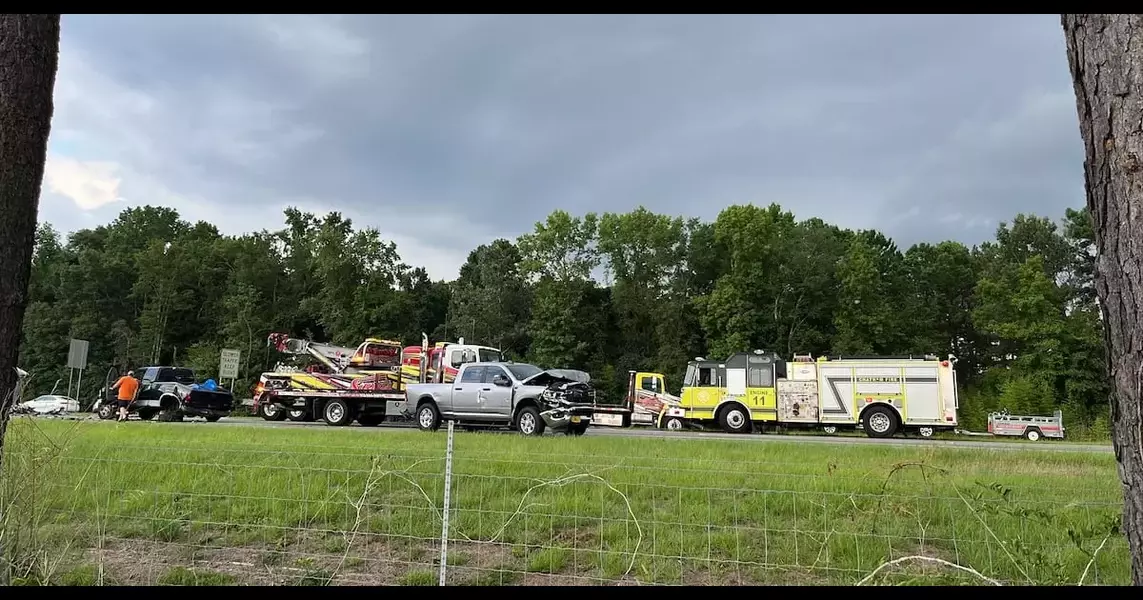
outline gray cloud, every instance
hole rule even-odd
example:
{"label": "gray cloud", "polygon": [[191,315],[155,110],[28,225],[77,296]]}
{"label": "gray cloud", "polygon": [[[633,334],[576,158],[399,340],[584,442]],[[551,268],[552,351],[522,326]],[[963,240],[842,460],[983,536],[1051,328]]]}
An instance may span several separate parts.
{"label": "gray cloud", "polygon": [[[294,204],[317,211],[338,210],[396,240],[407,262],[427,265],[434,277],[451,278],[471,247],[496,237],[519,235],[556,207],[576,212],[629,210],[640,204],[659,212],[712,218],[729,203],[779,203],[803,217],[820,216],[846,227],[879,227],[902,243],[953,238],[973,244],[991,236],[998,222],[1027,211],[1054,217],[1082,202],[1082,155],[1062,35],[1056,16],[341,16],[67,16],[63,22],[61,63],[51,153],[57,187],[45,190],[42,217],[68,230],[104,221],[126,205],[159,202],[233,232],[279,226],[283,206]],[[112,164],[123,201],[80,212],[63,195],[95,160]]]}

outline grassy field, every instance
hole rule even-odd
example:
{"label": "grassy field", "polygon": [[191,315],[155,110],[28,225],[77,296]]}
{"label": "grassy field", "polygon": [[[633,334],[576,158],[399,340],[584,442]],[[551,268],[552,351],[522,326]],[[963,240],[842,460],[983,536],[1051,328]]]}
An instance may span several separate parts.
{"label": "grassy field", "polygon": [[[1006,584],[1121,584],[1129,582],[1127,547],[1117,528],[1122,501],[1113,456],[1106,454],[859,445],[781,444],[604,437],[543,437],[457,432],[454,438],[447,575],[449,585],[746,584],[980,584],[987,579]],[[439,564],[447,435],[400,430],[207,427],[193,423],[77,422],[18,419],[9,430],[2,480],[4,546],[12,559],[15,583],[216,585],[223,584],[437,584]]]}

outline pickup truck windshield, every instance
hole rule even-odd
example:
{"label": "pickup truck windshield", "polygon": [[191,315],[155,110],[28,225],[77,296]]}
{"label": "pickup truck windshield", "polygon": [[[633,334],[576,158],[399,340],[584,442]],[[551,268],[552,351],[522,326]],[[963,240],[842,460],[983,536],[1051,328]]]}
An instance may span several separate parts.
{"label": "pickup truck windshield", "polygon": [[195,383],[195,376],[193,370],[186,368],[161,368],[156,378],[156,382],[175,382],[190,385]]}
{"label": "pickup truck windshield", "polygon": [[522,381],[543,371],[534,365],[526,364],[514,364],[510,365],[506,365],[516,379]]}

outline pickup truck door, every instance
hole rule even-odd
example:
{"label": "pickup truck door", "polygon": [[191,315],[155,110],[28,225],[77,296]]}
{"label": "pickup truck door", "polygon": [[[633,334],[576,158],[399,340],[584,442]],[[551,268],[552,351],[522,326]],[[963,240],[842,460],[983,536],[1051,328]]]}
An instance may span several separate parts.
{"label": "pickup truck door", "polygon": [[506,386],[496,385],[493,379],[499,376],[510,382],[514,382],[502,366],[487,366],[485,370],[482,385],[480,389],[483,400],[484,411],[491,416],[507,418],[512,415],[512,399],[513,389],[511,385]]}
{"label": "pickup truck door", "polygon": [[452,384],[452,411],[457,414],[465,414],[472,415],[479,414],[483,411],[479,403],[481,390],[483,386],[482,381],[485,367],[479,366],[466,366],[458,377]]}

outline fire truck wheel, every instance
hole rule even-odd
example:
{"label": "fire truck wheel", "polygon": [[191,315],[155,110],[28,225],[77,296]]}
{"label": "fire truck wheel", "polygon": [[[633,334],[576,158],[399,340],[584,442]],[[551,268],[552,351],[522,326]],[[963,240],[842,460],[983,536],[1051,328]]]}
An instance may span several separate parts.
{"label": "fire truck wheel", "polygon": [[898,424],[896,415],[888,408],[884,406],[874,406],[865,413],[863,421],[863,427],[869,437],[878,438],[888,438],[893,436],[896,432]]}
{"label": "fire truck wheel", "polygon": [[418,428],[424,431],[436,431],[440,425],[440,415],[434,403],[430,402],[426,402],[418,407],[417,412],[417,422]]}
{"label": "fire truck wheel", "polygon": [[354,418],[353,412],[350,406],[342,399],[333,399],[326,403],[322,411],[324,420],[328,425],[335,426],[344,426],[349,424]]}
{"label": "fire truck wheel", "polygon": [[744,433],[748,431],[750,427],[750,421],[746,411],[741,407],[732,405],[723,409],[720,414],[719,418],[720,424],[723,430],[728,433]]}
{"label": "fire truck wheel", "polygon": [[264,420],[271,421],[283,421],[286,417],[286,412],[278,406],[271,403],[264,403],[259,406],[258,413]]}
{"label": "fire truck wheel", "polygon": [[1025,433],[1026,439],[1033,442],[1041,440],[1041,435],[1040,431],[1034,428],[1029,428]]}

